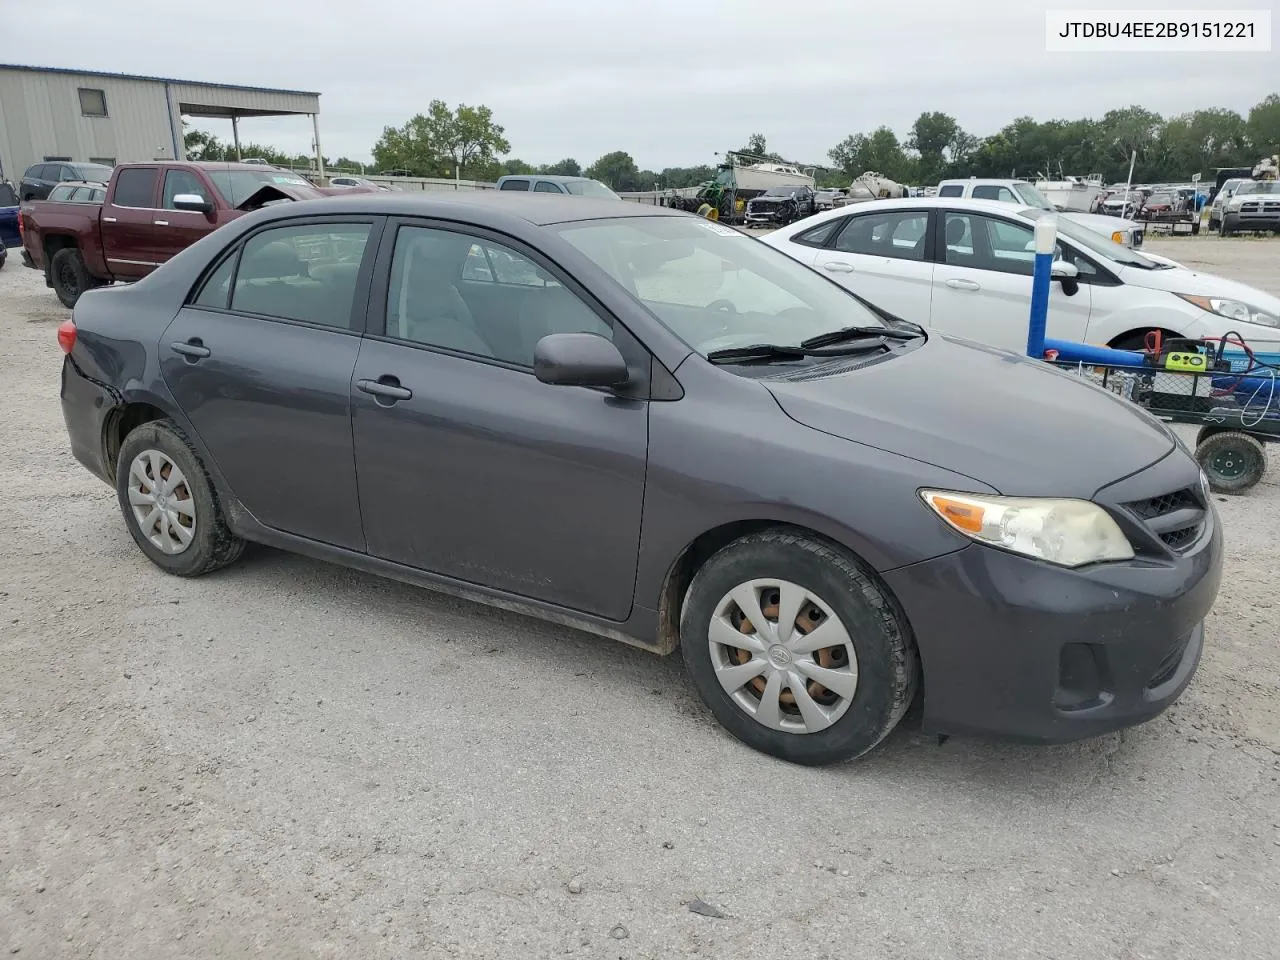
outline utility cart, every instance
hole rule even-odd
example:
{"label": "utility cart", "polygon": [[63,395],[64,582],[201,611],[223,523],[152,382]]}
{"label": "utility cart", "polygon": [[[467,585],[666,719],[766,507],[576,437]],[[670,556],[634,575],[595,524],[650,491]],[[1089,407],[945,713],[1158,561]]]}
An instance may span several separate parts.
{"label": "utility cart", "polygon": [[1135,403],[1163,421],[1199,426],[1194,453],[1215,493],[1241,493],[1253,487],[1264,475],[1267,463],[1265,444],[1280,440],[1280,372],[1274,367],[1260,364],[1250,355],[1224,356],[1221,343],[1215,348],[1202,341],[1169,342],[1166,349],[1157,343],[1154,352],[1147,351],[1145,365],[1137,366],[1079,361],[1065,362],[1050,356],[1045,359],[1062,370],[1078,375]]}

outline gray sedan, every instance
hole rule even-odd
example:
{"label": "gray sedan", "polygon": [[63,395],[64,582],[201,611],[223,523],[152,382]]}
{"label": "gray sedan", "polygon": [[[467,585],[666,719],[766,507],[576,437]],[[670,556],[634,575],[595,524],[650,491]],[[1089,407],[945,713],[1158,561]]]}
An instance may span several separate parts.
{"label": "gray sedan", "polygon": [[1119,399],[1033,360],[936,335],[880,311],[817,273],[734,229],[682,213],[624,202],[497,193],[440,197],[369,193],[267,208],[224,225],[135,285],[87,292],[57,336],[65,352],[61,398],[74,457],[116,489],[125,525],[144,556],[168,574],[194,577],[235,561],[250,540],[521,611],[667,655],[680,648],[696,689],[730,733],[759,750],[805,764],[856,757],[880,743],[919,695],[925,728],[1059,742],[1146,721],[1176,699],[1194,675],[1221,570],[1222,535],[1196,463],[1166,428]]}

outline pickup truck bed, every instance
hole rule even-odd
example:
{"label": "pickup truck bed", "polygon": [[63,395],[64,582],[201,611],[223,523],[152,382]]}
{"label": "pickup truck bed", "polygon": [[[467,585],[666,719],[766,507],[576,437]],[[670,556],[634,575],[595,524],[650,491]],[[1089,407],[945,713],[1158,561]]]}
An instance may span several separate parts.
{"label": "pickup truck bed", "polygon": [[161,161],[118,165],[112,172],[104,203],[33,201],[21,206],[23,240],[29,266],[40,270],[63,304],[72,308],[84,290],[112,282],[137,280],[224,223],[269,203],[318,198],[351,190],[316,188],[299,176],[263,165]]}

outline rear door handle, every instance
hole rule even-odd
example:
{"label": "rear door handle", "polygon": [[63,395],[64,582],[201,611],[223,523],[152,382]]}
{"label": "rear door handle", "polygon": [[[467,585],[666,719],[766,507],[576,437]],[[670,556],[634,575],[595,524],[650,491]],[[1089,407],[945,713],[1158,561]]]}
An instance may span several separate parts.
{"label": "rear door handle", "polygon": [[965,279],[953,278],[945,281],[947,286],[956,289],[976,291],[981,289],[981,285],[974,281]]}
{"label": "rear door handle", "polygon": [[198,338],[194,338],[186,342],[177,341],[170,344],[171,350],[192,360],[207,358],[211,355],[211,351],[200,342]]}
{"label": "rear door handle", "polygon": [[155,225],[161,225],[166,226],[170,224],[167,220],[154,220],[153,223]]}
{"label": "rear door handle", "polygon": [[391,402],[411,399],[413,394],[411,390],[402,386],[396,377],[388,375],[384,375],[377,380],[362,379],[357,382],[356,387],[364,392]]}
{"label": "rear door handle", "polygon": [[823,264],[824,269],[831,272],[840,272],[849,273],[854,272],[855,268],[850,264],[840,261],[829,261]]}

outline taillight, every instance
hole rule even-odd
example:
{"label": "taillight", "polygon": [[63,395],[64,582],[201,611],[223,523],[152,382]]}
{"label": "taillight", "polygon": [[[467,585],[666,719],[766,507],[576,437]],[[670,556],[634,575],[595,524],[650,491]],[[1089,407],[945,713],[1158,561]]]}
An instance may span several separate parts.
{"label": "taillight", "polygon": [[66,354],[70,354],[75,346],[77,333],[75,324],[73,320],[69,319],[62,322],[57,329],[57,337],[59,345]]}

